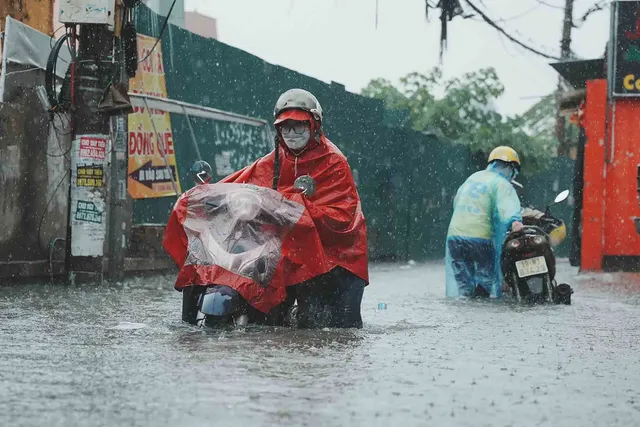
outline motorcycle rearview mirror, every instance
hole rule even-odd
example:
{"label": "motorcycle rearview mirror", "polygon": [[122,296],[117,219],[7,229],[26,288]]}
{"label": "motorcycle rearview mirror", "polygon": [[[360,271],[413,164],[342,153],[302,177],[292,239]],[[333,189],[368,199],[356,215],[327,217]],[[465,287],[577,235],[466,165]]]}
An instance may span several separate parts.
{"label": "motorcycle rearview mirror", "polygon": [[569,194],[569,190],[565,190],[563,191],[557,195],[554,201],[554,204],[556,204],[560,203],[564,201],[568,198]]}
{"label": "motorcycle rearview mirror", "polygon": [[546,214],[549,214],[550,208],[552,206],[556,204],[558,204],[566,200],[570,194],[569,190],[565,190],[563,191],[557,195],[552,204],[548,205],[545,211]]}
{"label": "motorcycle rearview mirror", "polygon": [[294,189],[301,192],[308,197],[312,197],[316,190],[316,182],[312,177],[308,175],[304,175],[296,179],[294,183]]}

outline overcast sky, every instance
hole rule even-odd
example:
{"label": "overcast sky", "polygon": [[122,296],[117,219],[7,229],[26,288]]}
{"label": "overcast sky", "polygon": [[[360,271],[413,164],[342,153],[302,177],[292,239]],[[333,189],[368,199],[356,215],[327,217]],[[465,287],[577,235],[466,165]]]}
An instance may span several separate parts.
{"label": "overcast sky", "polygon": [[[185,10],[194,10],[217,19],[220,41],[247,51],[269,62],[281,65],[328,82],[333,80],[344,84],[349,91],[358,92],[373,78],[383,77],[395,82],[402,76],[413,71],[427,71],[438,64],[440,24],[436,11],[427,23],[424,13],[424,0],[378,0],[378,25],[376,30],[376,0],[185,0]],[[557,75],[547,60],[516,46],[485,23],[455,18],[449,25],[449,43],[443,59],[445,76],[456,76],[488,66],[494,66],[506,88],[506,94],[497,104],[503,115],[523,112],[541,96],[552,92],[557,84]],[[558,55],[562,24],[564,0],[475,0],[475,4],[483,8],[493,20],[502,20],[501,25],[519,39],[547,53]],[[603,54],[609,31],[609,9],[592,15],[580,29],[574,30],[572,49],[580,58],[595,58]],[[596,0],[575,0],[576,21]]]}

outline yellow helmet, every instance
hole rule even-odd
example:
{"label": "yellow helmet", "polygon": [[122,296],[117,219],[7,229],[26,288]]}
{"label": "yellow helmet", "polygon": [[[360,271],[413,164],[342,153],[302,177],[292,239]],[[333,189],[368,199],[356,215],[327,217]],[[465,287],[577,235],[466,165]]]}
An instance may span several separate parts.
{"label": "yellow helmet", "polygon": [[515,163],[517,168],[519,169],[521,165],[519,156],[515,150],[510,147],[506,146],[499,146],[494,149],[490,154],[488,159],[488,163],[491,163],[492,161],[499,160],[510,163]]}
{"label": "yellow helmet", "polygon": [[565,226],[564,221],[560,226],[555,228],[549,233],[550,243],[552,246],[556,246],[563,242],[566,237],[567,233],[566,224]]}

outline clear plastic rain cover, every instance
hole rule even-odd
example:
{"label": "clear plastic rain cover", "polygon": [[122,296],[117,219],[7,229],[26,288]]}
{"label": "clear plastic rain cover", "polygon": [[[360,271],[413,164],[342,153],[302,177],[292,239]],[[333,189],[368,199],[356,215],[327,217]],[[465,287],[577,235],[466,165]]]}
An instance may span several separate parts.
{"label": "clear plastic rain cover", "polygon": [[183,225],[188,241],[188,252],[185,265],[218,266],[226,270],[251,279],[263,287],[267,287],[282,257],[282,243],[286,235],[301,217],[304,211],[304,206],[285,198],[278,192],[268,188],[245,184],[212,184],[195,187],[188,195],[187,215]]}

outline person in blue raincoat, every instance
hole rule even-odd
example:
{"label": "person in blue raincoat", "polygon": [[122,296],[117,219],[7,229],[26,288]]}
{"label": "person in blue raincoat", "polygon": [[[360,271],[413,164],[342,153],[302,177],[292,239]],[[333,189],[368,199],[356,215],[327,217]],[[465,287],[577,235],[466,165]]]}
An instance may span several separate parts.
{"label": "person in blue raincoat", "polygon": [[518,231],[523,228],[520,200],[511,182],[520,171],[520,160],[516,151],[509,147],[501,146],[494,149],[489,156],[487,168],[470,176],[458,190],[454,200],[454,210],[449,226],[446,243],[446,297],[502,297],[502,276],[499,262],[502,244],[509,230]]}

